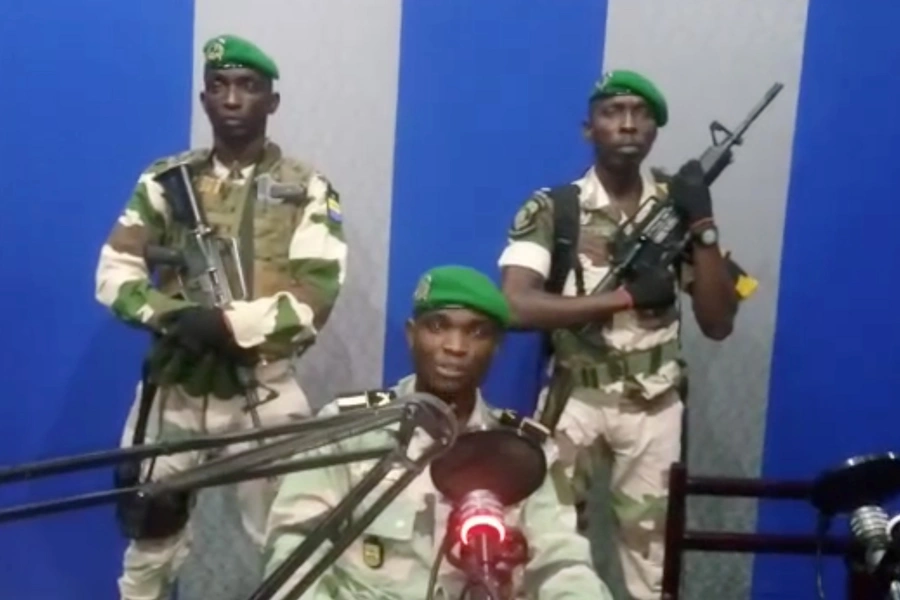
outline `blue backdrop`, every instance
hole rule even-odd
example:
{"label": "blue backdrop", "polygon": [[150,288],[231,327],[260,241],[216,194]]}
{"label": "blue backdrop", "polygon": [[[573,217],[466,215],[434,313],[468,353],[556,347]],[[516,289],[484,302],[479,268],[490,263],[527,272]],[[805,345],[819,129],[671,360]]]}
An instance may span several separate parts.
{"label": "blue backdrop", "polygon": [[[579,176],[591,157],[579,133],[588,93],[601,70],[606,3],[594,1],[519,0],[461,0],[453,2],[406,2],[403,9],[397,118],[384,378],[390,382],[410,371],[402,325],[410,313],[412,294],[418,277],[427,269],[445,263],[463,263],[493,275],[515,212],[535,188],[568,182]],[[521,375],[533,371],[538,359],[538,339],[535,335],[513,334],[499,356],[484,390],[495,405],[528,410],[537,394],[537,379]],[[540,57],[523,66],[521,56]],[[542,53],[527,52],[537,44],[542,44]],[[515,27],[509,27],[511,13],[516,15]],[[546,43],[564,39],[566,43]]]}
{"label": "blue backdrop", "polygon": [[[0,98],[0,157],[4,166],[0,192],[6,207],[0,230],[5,251],[3,265],[6,353],[0,434],[0,462],[6,464],[115,446],[138,374],[141,337],[114,323],[94,299],[93,276],[100,245],[126,201],[140,171],[152,158],[184,148],[189,138],[192,35],[192,2],[160,0],[148,11],[143,3],[108,0],[4,0],[0,25],[0,63],[6,84]],[[46,599],[113,598],[122,546],[107,509],[96,509],[1,526],[0,537],[0,595],[10,598]],[[0,489],[2,505],[44,498],[51,494],[85,492],[110,487],[108,471]],[[135,366],[130,372],[109,371],[107,364]]]}
{"label": "blue backdrop", "polygon": [[[900,4],[870,1],[862,11],[858,3],[815,1],[810,2],[784,242],[764,458],[764,476],[805,478],[853,455],[897,449],[898,346],[900,321],[893,313],[900,291],[893,262],[900,254],[900,237],[891,228],[900,214],[896,200],[900,177],[894,158],[900,133],[896,99],[900,86],[894,66],[900,58],[900,46],[892,27],[900,21]],[[813,562],[808,558],[758,557],[756,563],[755,598],[814,598]],[[811,510],[773,502],[760,505],[759,528],[770,531],[810,532],[816,520]],[[839,597],[842,568],[838,560],[829,563],[828,597]]]}

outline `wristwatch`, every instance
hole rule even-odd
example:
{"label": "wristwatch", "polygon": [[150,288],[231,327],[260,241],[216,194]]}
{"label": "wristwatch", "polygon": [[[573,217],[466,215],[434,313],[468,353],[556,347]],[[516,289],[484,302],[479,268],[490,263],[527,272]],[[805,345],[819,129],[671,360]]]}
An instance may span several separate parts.
{"label": "wristwatch", "polygon": [[692,237],[697,244],[703,247],[711,247],[718,243],[719,239],[717,227],[713,224],[709,224],[693,232]]}

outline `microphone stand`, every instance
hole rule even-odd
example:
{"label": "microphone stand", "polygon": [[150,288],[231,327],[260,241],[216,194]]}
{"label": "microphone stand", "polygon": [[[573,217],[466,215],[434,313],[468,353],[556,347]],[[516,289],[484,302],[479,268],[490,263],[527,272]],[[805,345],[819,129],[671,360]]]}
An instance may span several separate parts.
{"label": "microphone stand", "polygon": [[[31,479],[118,463],[127,460],[138,460],[192,450],[218,448],[242,441],[257,440],[277,435],[289,437],[230,456],[222,457],[163,479],[124,489],[94,493],[9,508],[0,511],[0,523],[113,502],[125,495],[134,494],[145,498],[172,492],[193,490],[313,468],[320,468],[381,457],[379,461],[339,504],[326,514],[323,520],[251,596],[251,600],[269,600],[284,585],[296,569],[303,565],[326,539],[332,539],[332,547],[283,599],[296,600],[415,478],[433,460],[454,444],[458,431],[458,423],[451,410],[440,400],[428,394],[416,393],[381,407],[354,409],[346,414],[308,419],[301,422],[180,442],[150,445],[49,460],[0,470],[0,484]],[[388,426],[399,422],[399,430],[394,433],[395,443],[372,449],[298,459],[267,467],[262,465]],[[384,491],[362,516],[346,526],[354,509],[391,469],[399,466],[407,471]],[[432,440],[416,459],[407,456],[408,446],[417,428],[423,429]]]}
{"label": "microphone stand", "polygon": [[[183,483],[185,476],[192,480],[195,473],[215,475],[194,485],[182,485],[176,489],[199,489],[223,484],[218,481],[232,483],[297,470],[325,467],[365,459],[353,456],[341,455],[303,459],[268,469],[262,475],[255,472],[236,474],[230,471],[232,465],[240,465],[239,471],[266,461],[256,459],[260,450],[266,450],[266,458],[273,459],[313,449],[395,423],[403,418],[405,407],[399,404],[334,416],[311,418],[298,422],[223,434],[203,436],[190,440],[143,445],[34,462],[0,469],[0,485],[113,465],[130,460],[138,461],[190,451],[223,448],[236,443],[260,440],[277,436],[292,436],[273,444],[218,459],[170,477],[176,483]],[[61,499],[26,504],[0,509],[0,523],[13,521],[112,503],[124,496],[138,492],[158,492],[158,481],[127,488],[84,494]],[[374,449],[365,455],[377,453]],[[296,465],[289,470],[287,464]]]}
{"label": "microphone stand", "polygon": [[[457,437],[457,420],[442,403],[440,408],[446,412],[447,423],[434,422],[421,426],[431,435],[433,442],[414,460],[405,453],[414,432],[414,424],[409,421],[402,422],[397,436],[398,444],[394,450],[379,461],[337,506],[333,508],[315,529],[262,584],[248,600],[270,600],[285,584],[296,570],[305,563],[327,538],[332,538],[332,546],[324,555],[280,600],[297,600],[375,519],[424,469],[429,463],[449,448]],[[390,470],[398,466],[405,469],[404,473],[380,495],[362,515],[353,518],[353,511]],[[445,425],[445,436],[435,436],[435,432],[440,433],[438,425]]]}

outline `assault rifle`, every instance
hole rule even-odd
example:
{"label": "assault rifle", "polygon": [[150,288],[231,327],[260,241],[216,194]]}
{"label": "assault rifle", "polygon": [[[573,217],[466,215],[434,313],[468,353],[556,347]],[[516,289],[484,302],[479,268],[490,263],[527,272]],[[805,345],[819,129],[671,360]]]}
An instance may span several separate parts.
{"label": "assault rifle", "polygon": [[[162,246],[148,244],[144,250],[144,257],[148,265],[164,265],[175,268],[186,298],[206,307],[226,309],[235,301],[248,299],[248,289],[236,238],[219,236],[210,225],[202,205],[198,200],[192,183],[189,165],[181,163],[159,174],[155,177],[162,187],[174,220],[187,228],[190,235],[183,249],[174,249]],[[237,376],[246,397],[247,409],[255,428],[262,427],[256,408],[259,403],[252,366],[235,365]]]}
{"label": "assault rifle", "polygon": [[[660,199],[654,197],[647,200],[637,210],[636,214],[620,227],[614,239],[610,270],[590,293],[595,294],[610,292],[620,285],[623,278],[642,268],[671,265],[682,255],[690,241],[690,235],[670,198]],[[710,124],[712,143],[700,156],[699,161],[703,170],[705,183],[710,186],[733,160],[732,148],[742,143],[744,134],[783,88],[783,84],[775,83],[741,123],[731,132],[716,120]],[[587,336],[599,326],[589,323],[578,330],[580,336]],[[717,139],[717,133],[725,136]]]}
{"label": "assault rifle", "polygon": [[218,236],[208,223],[204,209],[198,201],[191,182],[190,167],[185,164],[180,164],[157,175],[156,179],[162,187],[174,220],[189,229],[189,239],[184,249],[179,250],[157,245],[147,245],[144,251],[144,257],[148,264],[164,265],[175,268],[186,298],[208,307],[228,308],[233,301],[246,299],[248,295],[247,287],[237,240]]}

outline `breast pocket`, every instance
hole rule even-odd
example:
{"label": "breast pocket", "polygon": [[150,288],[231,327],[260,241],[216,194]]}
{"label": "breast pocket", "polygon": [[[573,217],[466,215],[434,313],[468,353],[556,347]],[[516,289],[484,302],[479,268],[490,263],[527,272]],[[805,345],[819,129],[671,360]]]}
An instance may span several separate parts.
{"label": "breast pocket", "polygon": [[[416,567],[415,550],[415,526],[420,504],[416,498],[411,498],[406,494],[408,487],[384,509],[365,529],[353,545],[348,558],[353,562],[355,567],[367,573],[367,577],[376,578],[383,577],[391,582],[404,581],[413,574]],[[396,481],[397,477],[392,473],[369,494],[363,503],[360,515],[371,507],[374,502]]]}
{"label": "breast pocket", "polygon": [[256,206],[254,227],[255,253],[257,260],[269,262],[286,262],[289,247],[293,233],[298,223],[301,212],[294,204],[284,204]]}

